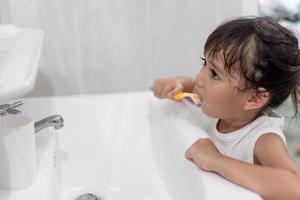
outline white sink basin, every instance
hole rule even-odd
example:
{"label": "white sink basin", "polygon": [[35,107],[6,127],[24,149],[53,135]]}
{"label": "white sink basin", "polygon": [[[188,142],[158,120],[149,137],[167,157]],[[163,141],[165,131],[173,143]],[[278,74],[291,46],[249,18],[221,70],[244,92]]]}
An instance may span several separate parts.
{"label": "white sink basin", "polygon": [[84,193],[93,193],[105,200],[215,200],[229,199],[234,200],[255,200],[262,199],[256,194],[232,183],[215,174],[203,171],[184,158],[185,151],[198,137],[207,137],[206,133],[194,119],[192,114],[185,105],[167,100],[158,100],[149,92],[131,93],[74,97],[55,98],[55,111],[65,117],[65,126],[57,138],[57,163],[59,186],[59,200],[72,200]]}
{"label": "white sink basin", "polygon": [[11,24],[2,24],[0,27],[0,102],[8,99],[20,97],[26,94],[33,89],[36,78],[38,67],[38,61],[40,56],[43,34],[41,30],[31,29],[21,29]]}
{"label": "white sink basin", "polygon": [[[167,100],[158,100],[149,92],[140,92],[136,93],[129,93],[105,95],[60,97],[50,98],[24,98],[24,113],[29,114],[35,119],[39,119],[48,115],[61,114],[65,121],[65,127],[59,130],[55,135],[55,151],[53,173],[39,174],[44,177],[54,175],[49,182],[45,181],[37,184],[43,184],[44,187],[28,188],[33,195],[29,196],[28,192],[20,198],[12,198],[14,193],[0,193],[0,199],[11,200],[31,199],[36,200],[42,199],[53,200],[40,195],[46,193],[56,200],[72,200],[85,193],[92,193],[104,200],[219,200],[227,199],[236,200],[262,200],[258,195],[248,190],[229,182],[216,174],[203,171],[184,158],[185,150],[199,137],[206,137],[206,133],[192,115],[198,115],[201,119],[201,114],[197,113],[191,114],[188,106]],[[49,159],[53,161],[54,155],[49,154]],[[40,171],[45,168],[40,162]],[[42,142],[39,146],[48,146]],[[47,189],[48,191],[38,191]]]}

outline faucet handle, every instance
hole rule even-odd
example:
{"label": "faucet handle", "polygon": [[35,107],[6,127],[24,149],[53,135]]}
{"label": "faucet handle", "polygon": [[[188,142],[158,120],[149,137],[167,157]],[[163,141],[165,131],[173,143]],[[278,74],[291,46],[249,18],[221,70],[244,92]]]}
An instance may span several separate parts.
{"label": "faucet handle", "polygon": [[6,112],[7,110],[7,113],[17,115],[17,114],[21,114],[21,111],[13,108],[7,108]]}
{"label": "faucet handle", "polygon": [[8,114],[14,114],[14,115],[22,113],[21,112],[21,111],[14,108],[21,106],[22,104],[23,106],[23,102],[21,101],[16,102],[11,104],[4,104],[0,105],[0,116],[4,116]]}
{"label": "faucet handle", "polygon": [[23,103],[22,101],[19,101],[11,104],[10,103],[8,108],[13,108],[18,107],[24,104]]}

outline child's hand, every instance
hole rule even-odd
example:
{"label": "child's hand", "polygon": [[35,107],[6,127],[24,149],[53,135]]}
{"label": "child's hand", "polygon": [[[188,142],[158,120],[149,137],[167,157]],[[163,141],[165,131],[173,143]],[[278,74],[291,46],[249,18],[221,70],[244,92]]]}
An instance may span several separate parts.
{"label": "child's hand", "polygon": [[186,151],[185,156],[187,159],[193,162],[198,166],[204,170],[209,171],[214,171],[213,169],[214,165],[214,161],[218,159],[223,156],[219,151],[212,141],[210,139],[206,138],[207,139],[199,139]]}
{"label": "child's hand", "polygon": [[168,98],[173,99],[173,96],[180,92],[183,92],[184,88],[184,87],[180,80],[179,80],[175,78],[167,78],[163,79],[159,79],[155,81],[153,86],[152,89],[154,93],[155,96],[159,98]]}

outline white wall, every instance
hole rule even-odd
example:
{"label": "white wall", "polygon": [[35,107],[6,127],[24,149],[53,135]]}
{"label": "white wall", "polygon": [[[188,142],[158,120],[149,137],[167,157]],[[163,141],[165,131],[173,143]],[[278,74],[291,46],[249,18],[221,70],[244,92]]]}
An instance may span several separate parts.
{"label": "white wall", "polygon": [[235,0],[122,0],[28,0],[24,1],[16,0],[0,0],[1,23],[13,23],[21,27],[39,28],[44,30],[45,34],[44,44],[40,62],[40,68],[35,88],[29,95],[33,96],[54,95],[85,94],[90,93],[115,92],[148,89],[154,80],[160,77],[179,75],[188,75],[193,76],[200,68],[200,58],[205,41],[210,32],[223,20],[236,16],[257,14],[257,1]]}

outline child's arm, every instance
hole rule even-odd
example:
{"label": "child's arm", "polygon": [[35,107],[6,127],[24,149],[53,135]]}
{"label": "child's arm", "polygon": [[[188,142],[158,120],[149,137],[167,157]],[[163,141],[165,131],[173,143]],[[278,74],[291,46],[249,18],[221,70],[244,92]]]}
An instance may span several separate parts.
{"label": "child's arm", "polygon": [[171,98],[180,92],[191,92],[193,88],[194,84],[194,79],[190,77],[172,77],[170,78],[165,78],[156,80],[153,85],[152,88],[153,91],[155,96],[161,98]]}
{"label": "child's arm", "polygon": [[290,161],[287,154],[282,141],[276,134],[267,134],[260,137],[255,147],[255,152],[257,157],[263,166],[251,164],[228,157],[221,154],[211,140],[207,139],[201,139],[194,143],[190,149],[186,153],[187,159],[191,160],[201,168],[208,171],[214,171],[230,181],[249,189],[259,194],[265,199],[279,199],[300,200],[300,171],[298,167]]}

